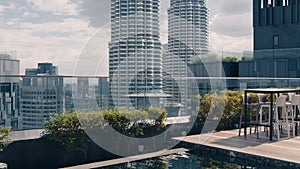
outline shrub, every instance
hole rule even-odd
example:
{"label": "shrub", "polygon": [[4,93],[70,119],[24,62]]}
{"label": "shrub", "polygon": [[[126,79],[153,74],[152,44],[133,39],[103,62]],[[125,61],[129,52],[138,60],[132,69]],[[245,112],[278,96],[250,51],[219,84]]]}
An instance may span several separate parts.
{"label": "shrub", "polygon": [[0,130],[0,151],[3,151],[4,148],[9,145],[12,141],[10,137],[9,136],[11,133],[11,129],[9,128],[1,127]]}
{"label": "shrub", "polygon": [[66,151],[66,153],[70,153],[74,151],[79,151],[83,152],[84,155],[87,160],[88,140],[88,138],[85,133],[78,119],[78,113],[74,112],[75,113],[65,114],[53,114],[51,115],[49,120],[44,122],[45,128],[44,134],[48,134],[50,140],[62,146],[63,146]]}
{"label": "shrub", "polygon": [[104,128],[109,125],[117,131],[125,135],[135,137],[144,135],[145,128],[149,128],[155,132],[163,128],[165,123],[163,123],[166,118],[166,110],[159,108],[155,108],[151,107],[146,110],[140,110],[120,109],[119,111],[115,110],[109,110],[97,112],[81,113],[74,112],[69,114],[52,114],[49,120],[44,122],[45,128],[44,134],[47,135],[50,140],[56,143],[61,146],[63,146],[66,151],[66,153],[70,153],[74,151],[82,151],[86,159],[87,159],[88,144],[90,141],[84,130],[91,130],[95,129]]}
{"label": "shrub", "polygon": [[200,123],[205,123],[206,120],[216,120],[214,121],[220,120],[216,129],[217,131],[222,130],[231,129],[235,127],[234,124],[238,123],[238,117],[239,113],[241,110],[242,96],[241,98],[242,93],[238,91],[233,91],[227,90],[229,91],[223,91],[226,93],[219,93],[207,94],[203,96],[205,97],[200,97],[200,105],[198,111],[198,118],[200,121]]}

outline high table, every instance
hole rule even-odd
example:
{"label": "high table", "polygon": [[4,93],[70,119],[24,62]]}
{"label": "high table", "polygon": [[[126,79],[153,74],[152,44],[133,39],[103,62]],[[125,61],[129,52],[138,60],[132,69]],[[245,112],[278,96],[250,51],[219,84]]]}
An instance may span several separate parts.
{"label": "high table", "polygon": [[[245,89],[244,92],[244,101],[245,99],[244,106],[244,137],[246,140],[247,136],[247,124],[261,126],[259,125],[269,127],[270,129],[269,137],[270,141],[272,141],[273,131],[273,112],[272,114],[273,108],[273,98],[274,94],[277,94],[279,96],[280,93],[300,93],[300,88],[289,89],[285,88],[268,88],[264,89]],[[271,111],[270,116],[270,120],[269,125],[262,125],[258,123],[254,124],[247,123],[247,94],[250,93],[261,93],[270,94],[270,109]],[[296,117],[297,119],[297,114]]]}

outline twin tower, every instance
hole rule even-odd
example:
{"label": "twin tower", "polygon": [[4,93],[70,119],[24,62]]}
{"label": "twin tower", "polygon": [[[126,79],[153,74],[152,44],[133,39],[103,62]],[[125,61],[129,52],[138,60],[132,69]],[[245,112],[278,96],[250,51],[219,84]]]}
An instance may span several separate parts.
{"label": "twin tower", "polygon": [[[182,63],[188,64],[191,57],[208,53],[208,10],[206,6],[206,0],[170,0],[170,6],[168,10],[168,57],[163,59],[163,48],[160,39],[160,0],[111,0],[111,40],[109,44],[109,65],[110,87],[110,108],[130,107],[133,108],[139,108],[141,98],[150,97],[160,97],[158,93],[163,93],[163,77],[166,71],[164,69],[167,63],[168,73],[172,75],[172,72],[177,72],[181,69]],[[181,70],[179,74],[185,74],[185,70]]]}

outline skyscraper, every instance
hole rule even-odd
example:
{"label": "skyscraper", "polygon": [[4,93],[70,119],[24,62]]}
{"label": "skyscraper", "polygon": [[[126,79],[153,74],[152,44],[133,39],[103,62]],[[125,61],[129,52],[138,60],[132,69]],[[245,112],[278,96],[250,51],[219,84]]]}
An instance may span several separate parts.
{"label": "skyscraper", "polygon": [[20,61],[16,59],[16,52],[0,52],[0,76],[1,74],[0,81],[0,127],[10,127],[14,130],[20,129],[19,128],[20,117],[19,114],[19,78],[17,77],[12,77],[12,75],[19,75],[19,73]]}
{"label": "skyscraper", "polygon": [[[208,9],[206,5],[206,0],[170,0],[170,7],[168,10],[168,49],[170,54],[177,55],[181,59],[188,64],[190,63],[190,59],[194,56],[198,56],[209,52],[208,33]],[[171,56],[171,59],[175,58]]]}
{"label": "skyscraper", "polygon": [[[294,49],[300,47],[300,12],[299,8],[300,2],[299,0],[253,0],[253,19],[254,41],[254,51],[258,50],[283,49]],[[293,58],[293,56],[285,56],[281,58]],[[266,59],[267,56],[261,55],[262,59]],[[298,53],[300,52],[295,52],[294,55]],[[273,53],[269,51],[270,55]],[[288,55],[283,52],[282,51],[283,54]],[[263,53],[266,55],[266,52]],[[271,56],[268,57],[271,58]]]}
{"label": "skyscraper", "polygon": [[159,0],[111,0],[111,40],[109,44],[109,65],[110,87],[110,107],[131,107],[138,108],[138,99],[131,96],[142,94],[146,95],[149,93],[162,90],[162,47],[159,38]]}
{"label": "skyscraper", "polygon": [[193,76],[191,71],[189,71],[188,64],[190,64],[193,57],[200,57],[201,55],[208,54],[209,50],[208,35],[208,9],[206,5],[206,0],[170,0],[170,7],[168,10],[168,44],[167,49],[164,53],[164,70],[173,78],[169,79],[166,79],[164,83],[164,91],[168,94],[173,96],[170,101],[177,103],[182,106],[181,110],[184,112],[181,114],[188,114],[190,100],[188,100],[188,95],[190,95],[191,83],[185,80],[187,76],[188,77]]}
{"label": "skyscraper", "polygon": [[50,63],[38,63],[38,68],[26,69],[25,77],[23,78],[23,82],[21,83],[20,100],[21,127],[23,129],[44,128],[44,119],[48,119],[51,113],[63,113],[63,103],[64,99],[63,86],[63,77],[57,77],[58,71],[57,67]]}

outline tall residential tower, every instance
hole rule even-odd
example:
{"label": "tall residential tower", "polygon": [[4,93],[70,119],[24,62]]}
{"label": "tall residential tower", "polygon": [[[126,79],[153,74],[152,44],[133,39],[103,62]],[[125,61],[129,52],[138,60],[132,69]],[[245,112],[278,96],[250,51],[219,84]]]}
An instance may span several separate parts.
{"label": "tall residential tower", "polygon": [[138,96],[143,95],[145,96],[149,93],[162,90],[162,47],[159,38],[159,0],[111,0],[111,40],[109,44],[109,65],[110,87],[110,107],[131,107],[138,108],[138,99],[130,96]]}
{"label": "tall residential tower", "polygon": [[206,0],[170,0],[170,7],[168,10],[168,44],[167,49],[164,53],[164,69],[172,78],[164,81],[164,91],[168,94],[173,96],[171,100],[172,104],[177,103],[182,107],[182,115],[188,114],[188,109],[192,106],[187,104],[191,102],[188,98],[191,92],[191,87],[189,82],[184,79],[193,76],[191,70],[190,72],[188,68],[188,64],[190,64],[193,57],[199,57],[202,55],[208,54],[209,50],[208,33],[208,9],[206,4]]}

